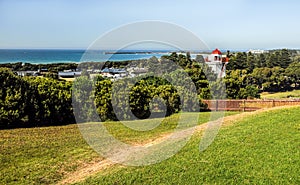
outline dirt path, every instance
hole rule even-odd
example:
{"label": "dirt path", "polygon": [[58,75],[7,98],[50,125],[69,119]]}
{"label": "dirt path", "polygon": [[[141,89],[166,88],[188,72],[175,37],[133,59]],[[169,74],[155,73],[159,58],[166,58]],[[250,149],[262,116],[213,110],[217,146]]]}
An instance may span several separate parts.
{"label": "dirt path", "polygon": [[[82,181],[88,177],[91,176],[116,164],[111,161],[107,159],[100,161],[94,161],[96,162],[86,164],[76,171],[67,175],[67,177],[57,184],[70,184]],[[280,107],[276,107],[267,109],[262,109],[252,112],[246,112],[222,118],[223,120],[222,126],[228,126],[233,124],[247,117],[262,113],[262,112],[266,112],[279,109],[282,109],[294,107],[300,107],[298,106],[284,106]],[[166,134],[161,137],[154,140],[150,142],[142,144],[137,144],[137,146],[144,146],[146,147],[151,146],[157,144],[161,142],[168,137],[174,133],[168,133],[170,134]],[[204,130],[210,122],[203,124],[196,126],[196,132],[198,132]],[[182,131],[181,130],[179,135],[183,135],[186,133],[184,132],[189,133],[190,128]],[[219,121],[220,120],[216,120],[215,122]]]}
{"label": "dirt path", "polygon": [[99,162],[88,163],[88,164],[82,166],[81,168],[74,172],[68,175],[67,178],[64,179],[60,182],[57,184],[71,184],[77,182],[79,182],[92,175],[100,171],[105,169],[110,166],[114,165],[113,163],[106,159]]}

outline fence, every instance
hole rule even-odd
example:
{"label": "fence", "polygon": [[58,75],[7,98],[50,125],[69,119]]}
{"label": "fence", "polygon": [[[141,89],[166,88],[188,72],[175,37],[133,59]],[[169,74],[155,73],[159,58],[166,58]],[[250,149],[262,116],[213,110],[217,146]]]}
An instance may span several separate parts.
{"label": "fence", "polygon": [[208,109],[214,111],[253,111],[264,108],[268,108],[280,106],[289,105],[300,105],[300,100],[201,100],[208,105]]}

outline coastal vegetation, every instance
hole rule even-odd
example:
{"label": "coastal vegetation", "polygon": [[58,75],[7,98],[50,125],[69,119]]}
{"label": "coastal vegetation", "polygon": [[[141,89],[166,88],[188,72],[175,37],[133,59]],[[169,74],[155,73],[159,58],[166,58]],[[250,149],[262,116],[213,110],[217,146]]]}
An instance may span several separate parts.
{"label": "coastal vegetation", "polygon": [[[84,73],[73,82],[57,79],[56,70],[77,68],[88,69],[90,65],[97,68],[98,63],[84,63],[78,66],[74,64],[44,64],[47,66],[12,64],[5,64],[6,68],[0,68],[0,81],[2,85],[0,89],[0,128],[7,128],[59,125],[75,123],[74,107],[83,107],[88,114],[79,115],[77,122],[84,122],[93,120],[93,116],[98,115],[102,121],[113,120],[131,120],[135,116],[141,119],[149,118],[154,109],[158,115],[168,116],[186,109],[185,104],[193,105],[199,104],[199,107],[190,106],[189,112],[205,110],[207,106],[200,100],[212,98],[212,94],[216,94],[223,89],[222,82],[226,85],[225,97],[216,97],[221,98],[236,99],[259,98],[261,92],[281,92],[299,89],[300,58],[294,51],[283,49],[260,54],[244,53],[226,53],[230,59],[224,79],[218,79],[205,64],[203,57],[199,56],[195,59],[191,59],[189,54],[185,55],[174,53],[168,56],[164,56],[159,60],[154,57],[137,63],[143,67],[147,66],[157,72],[162,77],[139,76],[137,81],[133,81],[129,78],[113,81],[108,78],[104,78],[99,75],[90,80],[88,72]],[[171,79],[182,80],[181,84],[185,84],[190,79],[196,87],[197,98],[192,97],[192,93],[186,96],[185,103],[180,98],[177,86],[165,79]],[[15,74],[15,70],[35,68],[47,67],[50,73],[42,77],[35,77],[29,76],[21,77]],[[94,85],[93,93],[87,96],[92,98],[85,102],[96,106],[96,113],[92,114],[94,109],[90,107],[76,106],[76,101],[72,100],[72,96],[78,99],[82,98],[84,92],[77,90],[85,86],[90,89]],[[131,86],[129,98],[129,105],[124,106],[120,100],[113,108],[112,99],[113,95],[121,99],[125,96],[121,92],[126,86]],[[134,62],[126,61],[122,62],[108,62],[103,66],[121,68]],[[174,69],[169,65],[171,61],[182,69]],[[164,114],[160,114],[166,105]],[[119,108],[118,114],[113,109]],[[159,100],[153,104],[153,99]],[[113,87],[119,89],[113,91]],[[130,111],[133,115],[128,116]],[[188,77],[183,76],[188,73]]]}
{"label": "coastal vegetation", "polygon": [[[94,67],[98,69],[101,68],[109,68],[113,67],[117,68],[121,68],[129,64],[132,61],[119,61],[117,62],[104,62],[106,63],[100,62],[89,62],[81,63],[79,66],[78,63],[59,63],[39,64],[35,64],[18,62],[14,63],[2,63],[1,62],[0,67],[5,68],[9,68],[13,70],[14,71],[36,71],[42,69],[46,69],[51,72],[54,73],[65,70],[81,70],[79,67],[86,69],[92,63]],[[140,61],[144,61],[146,60],[142,60]]]}
{"label": "coastal vegetation", "polygon": [[[205,111],[206,105],[200,100],[212,98],[212,93],[221,89],[221,82],[226,83],[226,98],[233,99],[258,98],[262,92],[262,99],[274,95],[269,98],[299,97],[299,57],[294,53],[285,51],[273,52],[274,56],[288,56],[284,63],[277,62],[269,66],[259,65],[262,55],[247,53],[227,53],[231,58],[226,77],[222,79],[218,79],[205,64],[202,57],[198,57],[194,60],[187,55],[173,53],[169,56],[165,56],[159,61],[155,57],[143,62],[144,66],[148,61],[156,71],[163,69],[170,70],[160,76],[139,76],[135,82],[130,78],[122,80],[112,80],[99,75],[92,78],[88,73],[84,73],[74,81],[67,81],[59,79],[54,71],[49,70],[48,74],[43,77],[26,76],[22,77],[15,74],[11,66],[0,68],[0,81],[2,85],[0,89],[0,135],[1,151],[0,184],[51,184],[60,182],[76,171],[92,164],[98,163],[104,160],[86,142],[82,136],[75,122],[85,122],[94,120],[93,110],[102,122],[92,124],[103,124],[117,138],[129,144],[143,144],[170,133],[176,128],[179,116],[190,116],[201,109]],[[294,107],[253,113],[243,117],[245,118],[232,117],[230,123],[225,121],[225,126],[220,131],[213,144],[205,152],[199,153],[199,143],[203,133],[201,131],[193,136],[189,142],[181,151],[171,158],[160,163],[149,166],[133,167],[109,166],[104,173],[100,172],[91,177],[87,176],[78,184],[137,184],[141,183],[154,184],[169,182],[180,184],[197,184],[208,183],[226,184],[239,183],[299,184],[298,172],[299,168],[299,119],[299,107]],[[181,79],[180,83],[184,85],[190,78],[195,86],[197,98],[184,100],[191,104],[200,104],[182,113],[185,107],[181,102],[178,88],[166,79]],[[117,120],[133,120],[128,112],[141,119],[147,118],[154,113],[156,119],[142,120],[150,123],[158,120],[162,123],[154,129],[142,132],[130,129]],[[127,86],[131,86],[129,96],[129,107],[122,104],[113,105],[113,96],[123,99],[122,89]],[[198,123],[200,125],[210,120],[211,112],[201,112]],[[252,60],[255,64],[252,70],[247,63],[236,66],[232,63]],[[82,108],[87,113],[75,118],[76,108]],[[168,67],[170,61],[174,62],[182,68],[175,70]],[[75,101],[76,97],[80,100],[90,103],[85,106]],[[271,60],[266,56],[273,56],[271,52],[263,54],[267,61]],[[123,66],[111,63],[106,65],[118,68]],[[225,112],[226,116],[235,114],[239,112]],[[222,117],[222,112],[217,112],[215,118]],[[184,74],[188,74],[188,78],[178,78]],[[293,93],[280,92],[294,89]],[[264,91],[268,91],[272,93],[267,95]],[[116,107],[122,111],[115,112]],[[84,68],[88,68],[89,64],[85,64]],[[32,128],[16,128],[18,127],[34,127]],[[192,93],[186,95],[193,97]],[[71,66],[65,66],[65,70]]]}
{"label": "coastal vegetation", "polygon": [[227,66],[228,72],[227,78],[231,78],[237,75],[243,79],[242,83],[248,86],[254,86],[258,88],[260,92],[282,92],[289,91],[300,88],[300,57],[297,51],[291,50],[283,49],[281,50],[277,50],[271,51],[267,53],[256,54],[241,52],[234,54],[229,54],[230,58],[230,62]]}
{"label": "coastal vegetation", "polygon": [[24,127],[48,125],[59,125],[65,123],[65,124],[74,122],[74,117],[72,111],[71,89],[72,85],[70,82],[62,81],[50,78],[32,77],[20,77],[16,75],[8,69],[2,68],[0,71],[1,94],[0,92],[0,127],[5,128]]}

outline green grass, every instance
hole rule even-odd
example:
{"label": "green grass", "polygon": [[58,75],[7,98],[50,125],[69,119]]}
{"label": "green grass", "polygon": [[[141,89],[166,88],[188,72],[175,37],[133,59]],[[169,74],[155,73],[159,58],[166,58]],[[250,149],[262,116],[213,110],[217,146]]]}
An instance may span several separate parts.
{"label": "green grass", "polygon": [[77,125],[71,125],[67,126],[51,127],[7,130],[0,130],[0,145],[1,149],[0,158],[0,177],[1,175],[0,184],[48,184],[56,182],[63,177],[64,173],[75,170],[79,164],[79,160],[84,160],[88,161],[97,156],[95,152],[89,148],[89,147],[82,138],[78,129]]}
{"label": "green grass", "polygon": [[[33,128],[5,130],[0,130],[0,184],[48,184],[55,183],[63,179],[66,173],[74,171],[81,165],[96,159],[101,160],[101,157],[88,146],[82,137],[76,124],[72,125],[51,127]],[[155,129],[146,132],[134,131],[117,122],[108,122],[104,123],[109,131],[113,132],[117,138],[129,143],[135,143],[147,141],[151,139],[156,138],[163,134],[170,132],[176,127],[176,120],[178,119],[178,115],[173,115],[173,116],[166,118],[162,121],[162,124]],[[210,112],[200,113],[199,124],[207,122],[210,118]],[[227,112],[226,115],[237,114],[233,112]],[[183,114],[187,116],[189,113]]]}
{"label": "green grass", "polygon": [[295,90],[286,92],[273,93],[269,93],[265,92],[261,94],[261,98],[264,99],[282,99],[291,98],[289,97],[294,98],[300,98],[300,90]]}
{"label": "green grass", "polygon": [[136,167],[120,167],[116,166],[108,170],[100,172],[96,175],[79,184],[300,184],[300,178],[299,174],[300,168],[300,107],[295,108],[282,109],[265,112],[251,116],[233,125],[222,128],[212,145],[208,149],[201,153],[199,152],[200,134],[194,136],[186,146],[181,151],[171,158],[155,165]]}
{"label": "green grass", "polygon": [[[169,117],[163,118],[159,118],[148,120],[144,120],[138,121],[139,124],[146,124],[154,121],[162,123],[154,129],[147,131],[139,131],[131,129],[123,125],[122,123],[118,122],[106,122],[104,123],[108,131],[116,138],[122,141],[129,143],[143,143],[154,138],[156,138],[164,134],[166,134],[172,132],[176,127],[178,123],[179,118],[179,114],[176,114]],[[195,118],[199,114],[198,124],[200,124],[208,122],[211,118],[211,113],[209,112],[205,112],[201,113],[185,113],[181,114],[182,116],[182,120],[186,121],[190,121],[189,118]],[[214,114],[212,120],[214,120],[223,116],[227,116],[241,113],[239,112],[225,112],[225,114],[221,112],[214,112]],[[189,125],[190,124],[186,124],[186,129]],[[128,121],[131,122],[135,122],[137,121]],[[179,129],[183,129],[185,128],[181,128]]]}

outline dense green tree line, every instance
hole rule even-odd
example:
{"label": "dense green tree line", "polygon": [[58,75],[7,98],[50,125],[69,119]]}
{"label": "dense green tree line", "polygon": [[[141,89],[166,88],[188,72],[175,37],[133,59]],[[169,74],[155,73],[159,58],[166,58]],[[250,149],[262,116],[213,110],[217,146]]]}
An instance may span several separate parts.
{"label": "dense green tree line", "polygon": [[245,98],[245,95],[239,95],[239,93],[243,92],[246,87],[250,93],[249,97],[258,97],[253,94],[255,91],[260,92],[272,92],[287,91],[295,89],[299,89],[300,80],[299,76],[300,72],[300,62],[299,57],[296,52],[292,50],[283,49],[281,50],[274,50],[267,53],[256,54],[241,52],[236,53],[230,55],[230,61],[227,67],[227,73],[225,79],[228,93],[227,94],[229,98]]}
{"label": "dense green tree line", "polygon": [[[61,63],[41,64],[35,64],[18,62],[14,63],[6,63],[0,64],[0,68],[8,68],[13,70],[14,71],[35,71],[43,69],[47,69],[50,72],[57,73],[58,71],[69,70],[74,70],[89,69],[90,65],[91,67],[92,65],[93,69],[112,68],[122,68],[133,62],[134,61],[120,61],[116,62],[108,61],[106,62],[89,62],[81,63],[79,66],[78,63]],[[147,60],[140,60],[141,62]]]}
{"label": "dense green tree line", "polygon": [[0,94],[0,127],[15,127],[49,125],[57,125],[74,122],[74,117],[72,113],[72,107],[71,90],[72,84],[69,82],[56,80],[51,78],[31,77],[20,77],[14,74],[11,70],[4,68],[0,68],[0,81],[1,85]]}
{"label": "dense green tree line", "polygon": [[266,67],[270,68],[275,67],[287,68],[293,61],[292,55],[293,57],[295,54],[294,52],[286,49],[281,49],[283,50],[279,50],[271,51],[267,53],[255,54],[243,52],[239,52],[234,54],[230,54],[230,62],[227,66],[228,71],[229,70],[234,70],[238,69],[243,70],[243,69],[247,70],[248,74],[252,72],[254,68],[259,68]]}
{"label": "dense green tree line", "polygon": [[[1,68],[0,73],[0,79],[2,84],[0,102],[1,107],[0,118],[1,127],[35,126],[48,125],[57,125],[71,123],[75,122],[73,111],[76,113],[78,107],[82,113],[78,118],[77,122],[92,121],[99,115],[101,120],[133,119],[136,117],[140,119],[146,118],[154,114],[163,116],[172,114],[181,111],[179,110],[199,111],[199,107],[195,105],[200,103],[200,96],[207,97],[205,93],[209,88],[208,82],[205,80],[205,76],[200,65],[194,62],[185,56],[175,54],[174,62],[168,59],[160,61],[154,58],[148,61],[155,71],[163,70],[156,76],[140,77],[134,81],[130,78],[113,82],[109,79],[105,79],[99,76],[92,80],[87,76],[82,76],[76,79],[74,83],[61,80],[52,75],[45,77],[20,77],[13,73],[11,69]],[[188,77],[182,78],[184,73],[191,75],[196,87],[195,92],[199,94],[199,97],[194,98],[192,92],[182,90],[179,84],[186,84]],[[174,67],[170,66],[170,62],[179,63],[185,69],[180,69],[174,70]],[[173,80],[180,80],[176,86],[169,82]],[[180,98],[180,94],[184,94],[184,98]],[[140,63],[144,68],[145,63]],[[165,76],[157,77],[164,74]],[[125,91],[128,86],[129,90]],[[202,103],[201,107],[205,107]]]}
{"label": "dense green tree line", "polygon": [[78,64],[74,63],[62,63],[44,64],[34,64],[18,62],[16,63],[8,63],[0,64],[0,67],[4,68],[8,68],[13,70],[14,71],[36,71],[42,69],[46,69],[51,72],[56,72],[66,70],[74,70],[77,68]]}
{"label": "dense green tree line", "polygon": [[[78,122],[97,121],[98,114],[101,120],[101,121],[110,120],[121,120],[144,119],[151,117],[169,116],[182,110],[189,111],[200,111],[200,108],[206,108],[197,95],[197,91],[190,92],[190,87],[179,85],[186,83],[187,79],[182,78],[183,70],[178,69],[170,73],[163,74],[161,77],[154,76],[150,74],[145,76],[141,76],[136,78],[128,78],[112,82],[110,79],[106,79],[100,76],[96,77],[93,81],[87,77],[83,76],[79,77],[74,83],[73,95],[75,106],[74,106],[76,117]],[[183,81],[177,81],[176,85],[170,82],[178,79]],[[91,102],[95,102],[95,106]],[[96,106],[96,112],[94,111]]]}
{"label": "dense green tree line", "polygon": [[[98,76],[92,79],[84,75],[71,82],[59,80],[55,74],[50,74],[45,77],[20,77],[13,73],[12,69],[0,68],[0,81],[1,85],[0,92],[0,127],[14,127],[69,124],[75,122],[75,114],[77,122],[100,120],[112,120],[143,119],[152,116],[165,116],[181,111],[199,111],[199,106],[205,110],[205,104],[201,103],[201,99],[220,98],[240,99],[251,98],[258,98],[261,91],[283,91],[295,89],[299,89],[300,65],[300,57],[295,53],[288,50],[276,50],[269,53],[257,54],[239,52],[239,53],[228,54],[230,61],[227,67],[226,77],[218,80],[217,77],[205,63],[203,57],[199,56],[194,60],[190,59],[190,54],[185,55],[173,53],[169,56],[164,56],[159,60],[153,56],[150,60],[118,63],[117,66],[128,65],[151,68],[150,74],[136,78],[130,78],[114,81]],[[82,64],[81,68],[88,69],[91,64]],[[107,67],[116,65],[107,62]]]}

